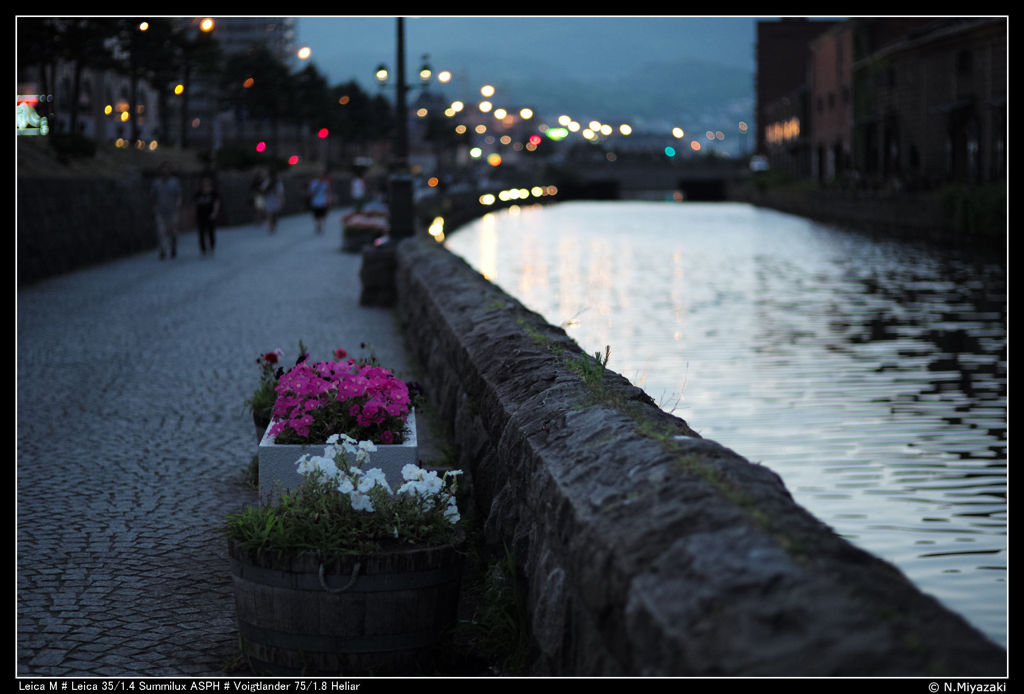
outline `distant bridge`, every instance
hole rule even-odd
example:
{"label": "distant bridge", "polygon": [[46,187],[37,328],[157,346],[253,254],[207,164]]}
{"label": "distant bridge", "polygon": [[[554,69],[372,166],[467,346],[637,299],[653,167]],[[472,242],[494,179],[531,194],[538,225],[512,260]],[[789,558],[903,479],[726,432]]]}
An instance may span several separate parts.
{"label": "distant bridge", "polygon": [[[628,161],[600,162],[575,164],[572,170],[579,177],[581,193],[597,191],[599,197],[614,198],[628,198],[643,197],[652,194],[680,193],[683,200],[700,201],[716,201],[728,199],[728,186],[750,175],[744,159],[707,159],[697,161],[687,160],[664,163]],[[564,193],[571,196],[573,191],[562,188]]]}

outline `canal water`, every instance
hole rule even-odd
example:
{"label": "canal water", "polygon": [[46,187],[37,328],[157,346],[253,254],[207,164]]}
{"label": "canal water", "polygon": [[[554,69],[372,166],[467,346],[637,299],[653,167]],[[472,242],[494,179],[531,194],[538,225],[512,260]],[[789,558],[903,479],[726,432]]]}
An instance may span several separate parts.
{"label": "canal water", "polygon": [[854,543],[898,566],[915,584],[964,617],[1000,645],[1006,646],[1007,560],[1006,447],[1006,267],[898,242],[873,239],[778,212],[738,203],[568,202],[550,206],[513,208],[488,215],[450,234],[446,246],[507,292],[566,331],[588,353],[611,351],[608,364],[701,434],[778,473],[798,503]]}

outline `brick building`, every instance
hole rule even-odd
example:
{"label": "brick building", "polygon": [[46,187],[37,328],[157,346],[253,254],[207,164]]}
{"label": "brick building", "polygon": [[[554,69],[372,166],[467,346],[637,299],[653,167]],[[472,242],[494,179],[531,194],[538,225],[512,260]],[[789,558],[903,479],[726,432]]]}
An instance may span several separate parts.
{"label": "brick building", "polygon": [[813,120],[810,136],[812,150],[811,165],[811,175],[820,181],[831,181],[843,175],[851,165],[853,111],[852,76],[853,52],[853,34],[851,25],[846,22],[841,22],[810,41],[809,90],[809,106],[812,110]]}
{"label": "brick building", "polygon": [[868,186],[923,190],[949,183],[977,184],[1005,179],[1006,172],[1007,19],[1003,17],[886,17],[852,19],[838,22],[791,19],[757,23],[757,152],[766,156],[772,168],[802,178],[815,178],[823,183],[849,176]]}
{"label": "brick building", "polygon": [[1005,179],[1006,150],[1007,24],[1006,18],[851,19],[854,44],[853,89],[855,95],[852,132],[854,165],[864,179],[902,187],[928,188],[948,182],[981,183]]}
{"label": "brick building", "polygon": [[800,18],[758,22],[756,42],[757,73],[756,80],[756,152],[767,156],[772,168],[800,176],[810,175],[811,167],[810,120],[812,113],[809,102],[808,73],[811,57],[810,42],[837,23],[830,21],[813,21]]}

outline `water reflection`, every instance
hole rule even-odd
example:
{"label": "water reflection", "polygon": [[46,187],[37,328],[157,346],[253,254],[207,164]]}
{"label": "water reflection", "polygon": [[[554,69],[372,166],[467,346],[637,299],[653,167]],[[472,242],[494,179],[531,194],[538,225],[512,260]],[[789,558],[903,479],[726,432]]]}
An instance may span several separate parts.
{"label": "water reflection", "polygon": [[914,582],[968,618],[998,643],[1006,644],[1006,294],[1004,269],[933,251],[846,234],[787,215],[743,205],[632,203],[570,203],[497,214],[460,230],[446,241],[449,247],[552,323],[563,325],[588,353],[611,347],[611,366],[703,434],[780,473],[795,498],[844,536],[899,566]]}

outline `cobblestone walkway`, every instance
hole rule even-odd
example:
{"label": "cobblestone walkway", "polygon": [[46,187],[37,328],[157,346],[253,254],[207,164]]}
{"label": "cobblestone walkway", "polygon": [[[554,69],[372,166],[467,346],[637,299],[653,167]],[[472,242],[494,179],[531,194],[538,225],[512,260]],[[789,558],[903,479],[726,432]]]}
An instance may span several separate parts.
{"label": "cobblestone walkway", "polygon": [[279,347],[293,360],[300,337],[316,358],[327,358],[339,345],[358,355],[360,342],[372,345],[379,358],[401,375],[408,369],[392,311],[358,306],[360,256],[340,252],[340,210],[329,216],[324,235],[315,235],[310,215],[285,218],[273,235],[255,225],[218,230],[216,255],[201,257],[195,233],[182,236],[177,259],[159,261],[156,250],[19,289],[17,296],[17,675],[26,676],[219,676],[239,654],[225,540],[217,533],[226,513],[255,500],[255,493],[243,484],[243,471],[256,451],[255,429],[243,403],[257,384],[257,355]]}

